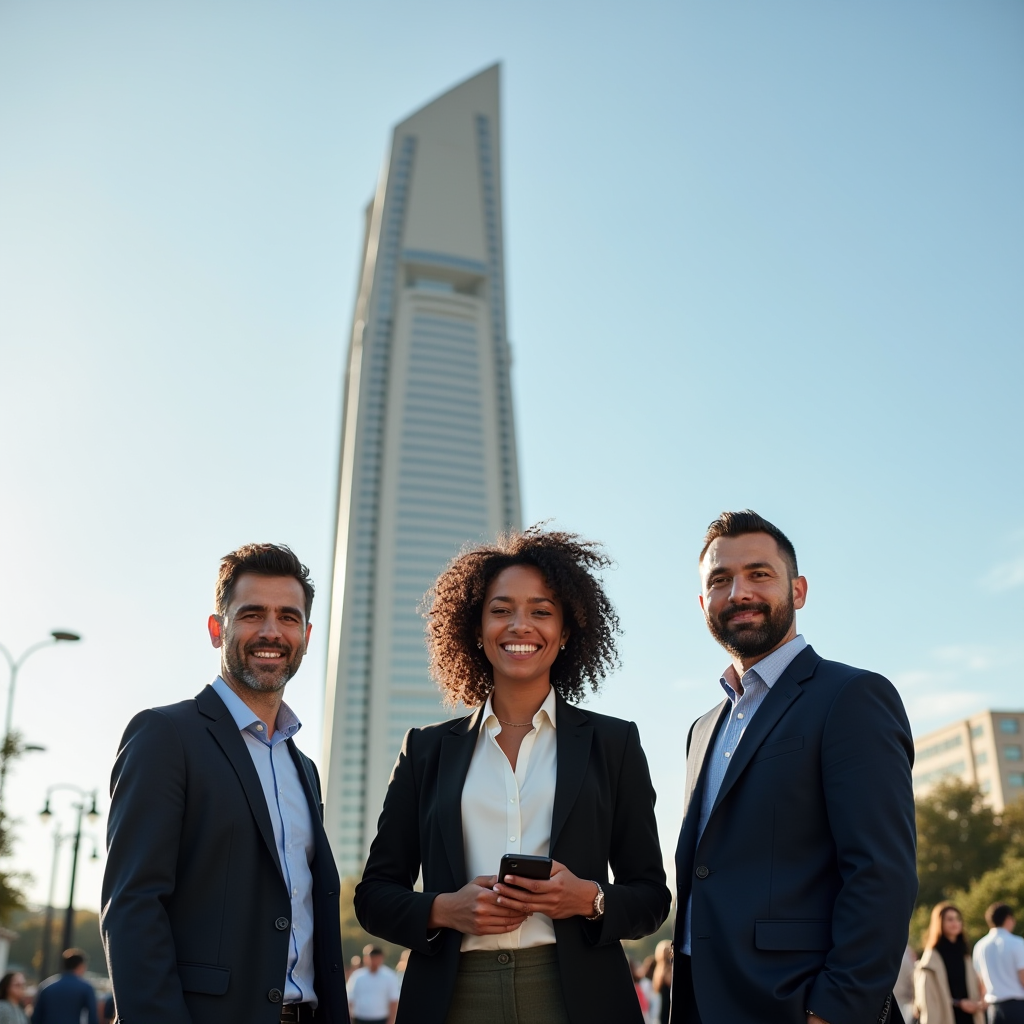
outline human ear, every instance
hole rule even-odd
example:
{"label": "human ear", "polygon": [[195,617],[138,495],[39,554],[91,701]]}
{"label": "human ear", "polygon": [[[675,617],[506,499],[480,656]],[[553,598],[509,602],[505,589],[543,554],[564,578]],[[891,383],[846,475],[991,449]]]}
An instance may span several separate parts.
{"label": "human ear", "polygon": [[804,607],[806,600],[808,585],[806,578],[802,576],[798,576],[791,581],[793,604],[795,609],[800,609]]}
{"label": "human ear", "polygon": [[208,630],[213,648],[220,648],[223,642],[222,635],[223,622],[220,616],[215,614],[211,614],[208,619]]}

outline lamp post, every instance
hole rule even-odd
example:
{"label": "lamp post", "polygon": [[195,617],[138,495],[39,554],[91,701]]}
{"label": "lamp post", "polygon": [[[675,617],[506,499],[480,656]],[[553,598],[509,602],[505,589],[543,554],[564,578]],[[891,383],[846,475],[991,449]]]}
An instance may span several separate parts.
{"label": "lamp post", "polygon": [[59,823],[54,832],[54,847],[48,897],[41,940],[40,961],[38,981],[43,981],[48,975],[47,971],[50,953],[50,947],[52,934],[53,910],[57,870],[61,845],[71,836],[67,834],[61,834]]}
{"label": "lamp post", "polygon": [[16,659],[4,645],[0,644],[0,651],[8,662],[10,674],[3,745],[0,755],[0,812],[2,812],[5,781],[8,764],[11,754],[11,737],[14,697],[18,671],[29,656],[38,650],[62,642],[78,642],[81,638],[79,634],[66,631],[52,631],[50,637],[31,645]]}
{"label": "lamp post", "polygon": [[[75,832],[69,837],[73,839],[71,873],[68,905],[65,915],[64,927],[62,940],[64,950],[73,946],[74,920],[74,897],[79,849],[82,832],[82,820],[84,814],[92,823],[100,815],[97,806],[97,790],[88,792],[73,784],[61,783],[52,785],[48,788],[45,801],[40,817],[46,823],[52,814],[50,807],[50,797],[53,792],[62,789],[70,790],[81,796],[81,802],[72,804],[72,808],[77,812],[77,820]],[[91,801],[90,806],[86,808],[86,798]]]}

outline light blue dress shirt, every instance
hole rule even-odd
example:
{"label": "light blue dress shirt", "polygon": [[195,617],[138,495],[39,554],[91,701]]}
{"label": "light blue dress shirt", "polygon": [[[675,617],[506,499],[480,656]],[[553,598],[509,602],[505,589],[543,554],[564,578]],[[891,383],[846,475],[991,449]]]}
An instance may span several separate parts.
{"label": "light blue dress shirt", "polygon": [[291,930],[284,995],[284,1003],[301,1002],[318,1005],[313,986],[314,974],[313,951],[314,921],[310,864],[314,855],[314,838],[311,813],[298,769],[285,743],[301,729],[301,722],[284,702],[278,711],[275,734],[268,739],[266,726],[219,675],[212,685],[227,707],[241,733],[261,782],[272,824],[278,855],[291,900]]}
{"label": "light blue dress shirt", "polygon": [[[719,729],[711,755],[702,796],[697,834],[698,845],[732,758],[750,721],[771,689],[798,654],[808,646],[803,636],[798,634],[795,638],[776,650],[746,671],[740,681],[743,692],[739,695],[723,674],[719,681],[731,705],[727,720]],[[691,952],[690,938],[692,901],[692,892],[687,903],[682,952],[688,956]]]}

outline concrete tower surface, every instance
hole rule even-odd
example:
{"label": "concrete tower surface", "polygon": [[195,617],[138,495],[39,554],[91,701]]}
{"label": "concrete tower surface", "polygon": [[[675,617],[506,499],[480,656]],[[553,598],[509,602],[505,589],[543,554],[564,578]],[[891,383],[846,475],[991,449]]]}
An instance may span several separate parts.
{"label": "concrete tower surface", "polygon": [[500,529],[521,524],[506,331],[500,173],[499,68],[493,65],[399,123],[376,195],[367,211],[363,261],[347,363],[327,671],[324,744],[326,828],[343,876],[359,873],[374,832],[389,777],[406,730],[445,718],[437,689],[428,677],[420,601],[438,572],[465,543],[491,539]]}

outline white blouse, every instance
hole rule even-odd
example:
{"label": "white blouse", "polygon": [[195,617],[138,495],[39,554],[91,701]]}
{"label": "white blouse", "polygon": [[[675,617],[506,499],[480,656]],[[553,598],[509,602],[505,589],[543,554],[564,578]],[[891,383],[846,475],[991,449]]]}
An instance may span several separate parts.
{"label": "white blouse", "polygon": [[[489,696],[483,710],[477,741],[463,789],[461,804],[467,878],[497,874],[501,857],[507,853],[548,856],[556,780],[557,755],[555,690],[550,689],[546,699],[532,719],[533,727],[522,740],[515,772],[495,739],[503,728],[494,714]],[[463,935],[461,950],[516,949],[555,943],[553,921],[545,915],[535,913],[517,930],[497,935]]]}

